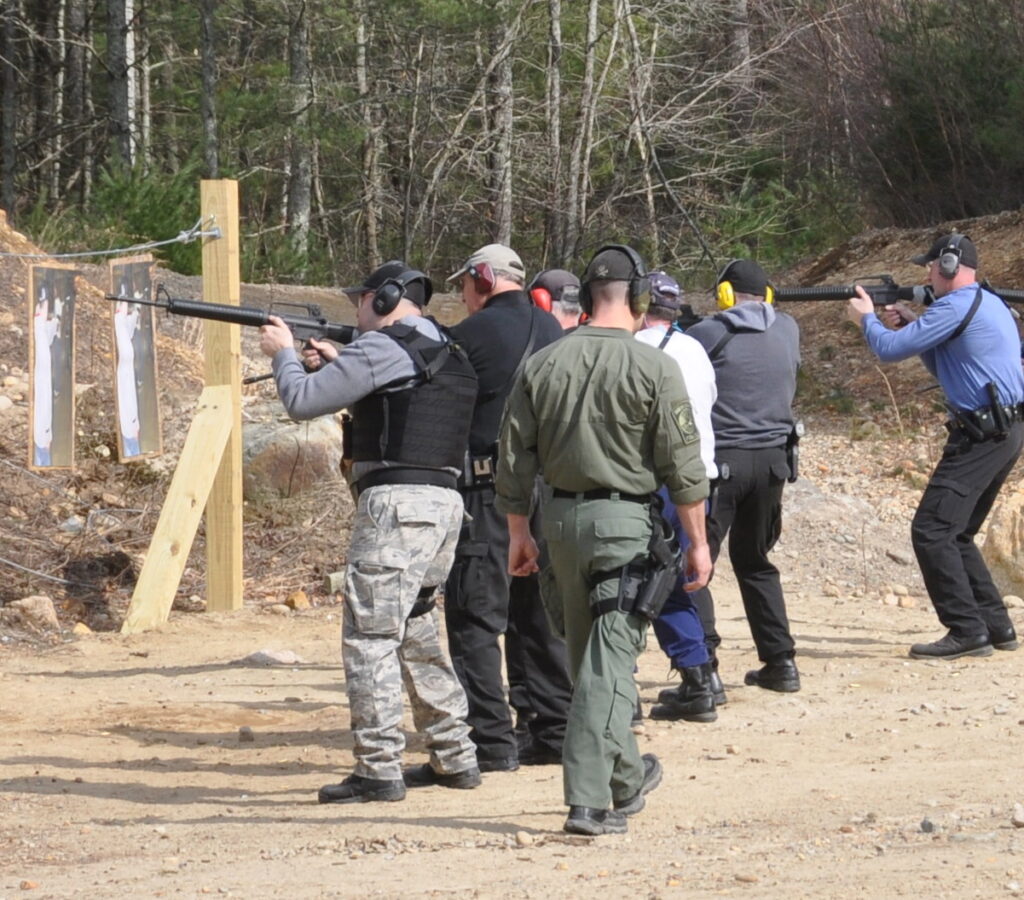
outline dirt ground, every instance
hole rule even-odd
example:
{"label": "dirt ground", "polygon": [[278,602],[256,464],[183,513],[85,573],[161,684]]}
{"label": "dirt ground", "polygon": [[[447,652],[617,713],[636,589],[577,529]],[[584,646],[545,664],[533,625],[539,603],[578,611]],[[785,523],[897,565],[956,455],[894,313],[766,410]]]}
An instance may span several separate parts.
{"label": "dirt ground", "polygon": [[[787,530],[779,547],[803,681],[801,693],[782,696],[743,686],[743,672],[756,663],[735,585],[725,564],[715,579],[723,637],[722,670],[730,699],[713,725],[647,722],[638,741],[664,761],[665,779],[625,835],[588,839],[564,835],[560,768],[542,767],[486,776],[481,788],[465,792],[434,788],[411,791],[404,803],[319,806],[315,790],[351,772],[351,738],[339,649],[339,609],[328,604],[284,617],[258,605],[230,615],[175,612],[167,626],[140,636],[99,633],[57,644],[8,643],[0,653],[0,897],[288,897],[413,896],[610,897],[960,897],[1018,895],[1024,887],[1024,831],[1014,827],[1015,804],[1024,800],[1018,756],[1024,737],[1024,713],[1018,696],[1024,651],[955,662],[910,661],[907,644],[940,634],[896,524],[885,524],[916,492],[898,478],[882,482],[875,524],[888,543],[846,547],[858,500],[842,492],[880,480],[866,471],[835,472],[842,437],[807,437],[808,476],[790,492]],[[647,706],[667,682],[667,666],[652,640],[637,676]],[[232,662],[263,648],[295,651],[302,663],[262,669]],[[425,761],[422,743],[410,733],[408,763]]]}

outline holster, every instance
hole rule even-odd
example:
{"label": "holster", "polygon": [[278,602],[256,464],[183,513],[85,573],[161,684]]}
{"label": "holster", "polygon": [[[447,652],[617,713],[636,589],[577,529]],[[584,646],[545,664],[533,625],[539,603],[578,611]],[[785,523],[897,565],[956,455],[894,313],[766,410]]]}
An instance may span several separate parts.
{"label": "holster", "polygon": [[437,586],[423,587],[419,592],[416,600],[408,617],[410,619],[419,617],[428,613],[436,607],[436,596]]}
{"label": "holster", "polygon": [[[659,616],[683,569],[683,554],[674,532],[661,514],[661,502],[659,497],[651,506],[652,533],[646,556],[639,556],[617,570],[598,573],[592,586],[590,609],[593,618],[615,610],[641,616],[652,621]],[[602,599],[595,596],[599,585],[618,578],[618,590],[616,596]]]}
{"label": "holster", "polygon": [[786,459],[789,472],[787,479],[787,483],[793,483],[797,481],[799,477],[799,442],[805,431],[802,421],[797,421],[794,424],[787,438],[786,447]]}

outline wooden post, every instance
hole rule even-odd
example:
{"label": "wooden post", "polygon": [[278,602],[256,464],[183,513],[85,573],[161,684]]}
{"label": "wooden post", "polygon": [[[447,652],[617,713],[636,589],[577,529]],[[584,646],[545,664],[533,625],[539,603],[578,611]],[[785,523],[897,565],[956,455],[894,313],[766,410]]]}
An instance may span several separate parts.
{"label": "wooden post", "polygon": [[[206,507],[207,570],[207,609],[211,611],[239,610],[243,604],[242,527],[242,471],[240,326],[206,320],[204,334],[205,356],[205,382],[207,387],[224,386],[229,388],[231,430]],[[201,184],[201,212],[205,230],[213,226],[220,230],[220,238],[205,238],[202,250],[203,296],[206,301],[236,305],[240,302],[238,182],[231,180],[203,180]]]}
{"label": "wooden post", "polygon": [[[242,493],[240,339],[239,326],[207,320],[205,334],[205,385],[141,572],[121,632],[127,634],[143,631],[167,621],[204,508],[206,513],[207,555],[207,610],[234,610],[242,607]],[[237,182],[221,180],[201,182],[201,199],[203,230],[219,229],[220,235],[203,240],[203,290],[206,301],[238,305],[240,300],[238,206]]]}

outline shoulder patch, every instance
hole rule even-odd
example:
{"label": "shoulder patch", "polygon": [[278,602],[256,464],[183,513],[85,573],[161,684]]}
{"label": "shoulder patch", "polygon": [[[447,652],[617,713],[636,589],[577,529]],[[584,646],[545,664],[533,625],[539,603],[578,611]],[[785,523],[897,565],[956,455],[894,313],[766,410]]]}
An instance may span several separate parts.
{"label": "shoulder patch", "polygon": [[681,436],[684,444],[688,445],[699,441],[699,433],[696,426],[692,411],[692,407],[689,401],[685,401],[673,409],[673,414],[680,431]]}

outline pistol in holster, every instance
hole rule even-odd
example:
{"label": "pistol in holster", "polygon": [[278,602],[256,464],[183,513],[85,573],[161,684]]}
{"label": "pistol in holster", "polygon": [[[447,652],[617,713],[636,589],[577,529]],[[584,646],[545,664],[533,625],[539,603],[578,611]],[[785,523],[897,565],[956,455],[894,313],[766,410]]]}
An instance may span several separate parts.
{"label": "pistol in holster", "polygon": [[[661,514],[661,503],[659,498],[651,506],[652,532],[646,555],[637,557],[619,569],[597,574],[592,587],[590,610],[594,618],[615,610],[640,616],[652,621],[659,616],[683,569],[684,556],[674,532]],[[593,591],[601,584],[618,578],[618,590],[616,596],[600,599],[595,597]]]}

